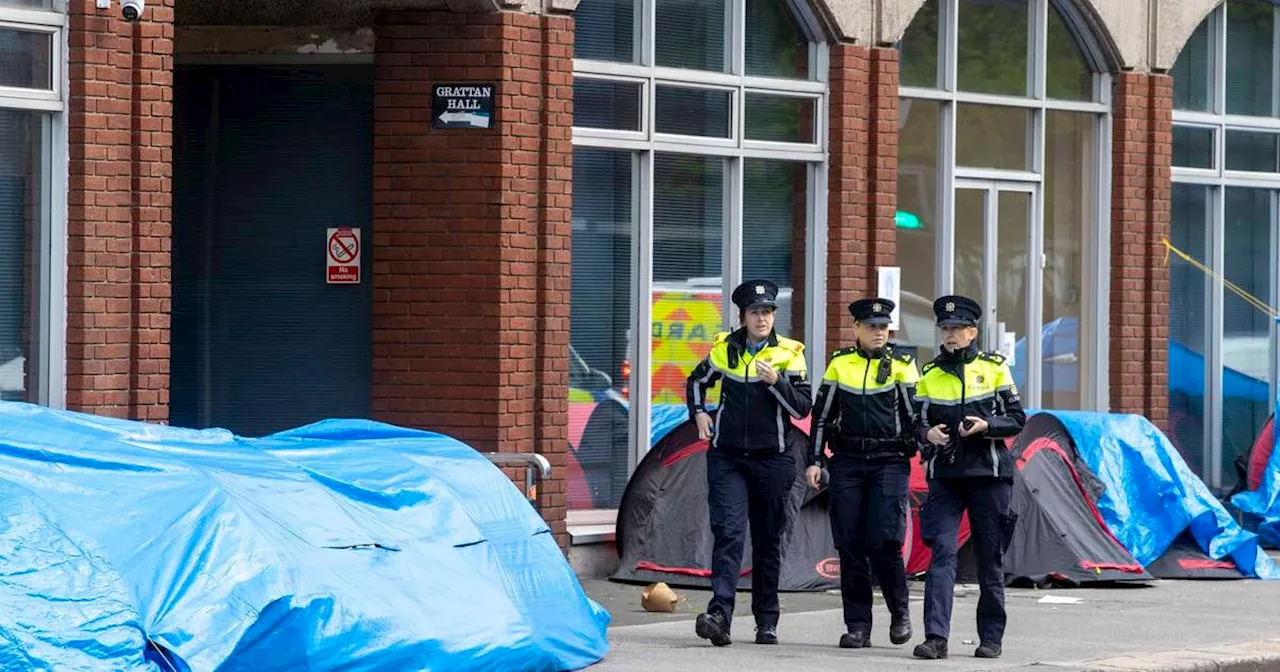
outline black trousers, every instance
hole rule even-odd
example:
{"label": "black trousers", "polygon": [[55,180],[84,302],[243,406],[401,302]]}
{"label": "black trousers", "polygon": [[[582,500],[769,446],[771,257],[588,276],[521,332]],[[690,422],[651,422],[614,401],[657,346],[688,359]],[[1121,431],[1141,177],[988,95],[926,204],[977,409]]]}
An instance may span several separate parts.
{"label": "black trousers", "polygon": [[921,511],[922,540],[931,548],[932,556],[926,578],[924,623],[926,636],[948,638],[952,614],[957,555],[957,537],[962,513],[968,512],[980,586],[980,597],[977,607],[977,629],[982,642],[1001,645],[1007,621],[1005,610],[1003,556],[1011,539],[1017,516],[1010,511],[1012,481],[991,477],[976,478],[935,479],[929,482],[929,495]]}
{"label": "black trousers", "polygon": [[903,458],[872,460],[836,454],[829,463],[830,482],[828,487],[833,537],[840,557],[840,580],[844,619],[848,632],[870,633],[872,626],[872,601],[871,570],[875,572],[891,616],[905,618],[909,615],[909,597],[902,554],[908,511],[909,463]]}
{"label": "black trousers", "polygon": [[758,626],[777,625],[780,613],[778,587],[781,565],[781,534],[785,526],[787,497],[797,477],[794,456],[789,452],[746,453],[712,447],[707,453],[707,477],[710,520],[713,539],[712,575],[711,579],[713,595],[706,611],[721,613],[731,625],[737,587],[742,568],[742,557],[749,522],[752,547],[751,582],[752,588],[752,611]]}

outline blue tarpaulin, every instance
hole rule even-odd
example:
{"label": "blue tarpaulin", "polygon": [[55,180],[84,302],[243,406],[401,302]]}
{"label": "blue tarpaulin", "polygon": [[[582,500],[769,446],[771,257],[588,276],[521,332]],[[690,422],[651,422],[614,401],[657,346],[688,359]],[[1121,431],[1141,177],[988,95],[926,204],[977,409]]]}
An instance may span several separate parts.
{"label": "blue tarpaulin", "polygon": [[190,430],[0,402],[0,671],[38,670],[151,671],[313,670],[565,670],[586,667],[606,655],[609,614],[586,596],[545,523],[509,479],[480,453],[447,436],[365,421],[327,421],[259,439],[240,438],[222,430]]}
{"label": "blue tarpaulin", "polygon": [[[1272,433],[1273,447],[1258,490],[1237,493],[1232,499],[1232,503],[1240,510],[1261,519],[1258,529],[1259,536],[1265,541],[1273,545],[1280,546],[1280,452],[1275,445],[1280,436],[1280,424]],[[1280,413],[1280,398],[1276,409]]]}
{"label": "blue tarpaulin", "polygon": [[1266,579],[1280,579],[1280,571],[1259,545],[1257,536],[1241,528],[1203,482],[1188,467],[1177,450],[1151,422],[1143,416],[1065,411],[1045,411],[1058,419],[1069,432],[1081,458],[1107,488],[1098,502],[1098,508],[1109,528],[1137,561],[1145,567],[1159,558],[1182,532],[1188,529],[1202,550],[1215,560],[1230,556],[1240,570],[1248,576]]}

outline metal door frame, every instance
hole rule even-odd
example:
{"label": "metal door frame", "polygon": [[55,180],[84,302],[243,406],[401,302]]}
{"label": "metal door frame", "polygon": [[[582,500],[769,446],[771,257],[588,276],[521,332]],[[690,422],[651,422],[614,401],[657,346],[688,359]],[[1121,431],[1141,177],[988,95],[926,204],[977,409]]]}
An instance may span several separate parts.
{"label": "metal door frame", "polygon": [[[996,284],[998,276],[997,260],[998,240],[999,197],[1001,192],[1025,193],[1029,196],[1027,219],[1027,281],[1024,289],[1027,309],[1026,357],[1026,389],[1020,390],[1025,408],[1038,408],[1041,396],[1043,311],[1042,302],[1043,272],[1045,265],[1041,219],[1041,186],[1039,182],[1017,180],[958,177],[954,180],[952,197],[955,201],[955,190],[984,191],[984,228],[983,273],[984,295],[981,299],[984,311],[980,338],[983,349],[994,349],[999,345],[994,342],[997,304]],[[948,266],[954,275],[954,222],[952,222],[953,233],[947,250]],[[954,276],[945,279],[949,287],[954,285]]]}

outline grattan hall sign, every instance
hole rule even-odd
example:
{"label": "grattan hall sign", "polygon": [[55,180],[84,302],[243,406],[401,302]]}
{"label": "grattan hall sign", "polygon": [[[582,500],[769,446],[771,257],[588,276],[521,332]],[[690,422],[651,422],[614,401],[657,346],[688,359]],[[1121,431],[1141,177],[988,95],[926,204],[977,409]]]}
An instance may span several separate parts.
{"label": "grattan hall sign", "polygon": [[495,87],[491,84],[440,84],[434,86],[432,105],[432,123],[434,128],[492,128],[495,103],[494,95]]}

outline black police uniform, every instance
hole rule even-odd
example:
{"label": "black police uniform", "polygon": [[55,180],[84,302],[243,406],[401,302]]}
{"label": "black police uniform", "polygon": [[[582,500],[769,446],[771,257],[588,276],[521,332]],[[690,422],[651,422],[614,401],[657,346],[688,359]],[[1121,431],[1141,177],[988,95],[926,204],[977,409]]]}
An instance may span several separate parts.
{"label": "black police uniform", "polygon": [[[913,358],[888,344],[878,350],[865,350],[860,345],[836,351],[824,374],[815,403],[815,418],[808,456],[810,465],[826,466],[830,474],[829,491],[832,532],[840,559],[840,582],[846,632],[840,639],[841,648],[869,647],[872,624],[871,568],[875,571],[891,616],[890,641],[900,645],[911,638],[907,587],[902,552],[906,528],[910,469],[909,460],[916,452],[915,388],[919,377]],[[895,303],[887,299],[862,299],[848,306],[854,318],[862,324],[888,324]],[[824,448],[829,445],[832,456],[828,462]]]}
{"label": "black police uniform", "polygon": [[[938,357],[924,367],[917,389],[920,423],[917,429],[930,490],[921,512],[921,537],[933,552],[925,587],[925,641],[914,649],[914,655],[923,658],[946,658],[956,569],[958,529],[963,512],[968,511],[981,591],[976,611],[980,643],[974,656],[991,659],[1000,656],[1005,625],[1003,556],[1012,537],[1016,515],[1009,509],[1015,465],[1003,440],[1020,433],[1026,419],[1009,366],[1001,355],[979,351],[976,342],[958,352],[940,351]],[[938,325],[977,325],[982,311],[977,303],[964,296],[944,296],[933,303]],[[967,416],[981,417],[989,424],[986,433],[962,438],[958,433]],[[944,424],[950,440],[945,446],[935,446],[926,439],[930,426]]]}
{"label": "black police uniform", "polygon": [[[708,410],[705,403],[706,388],[721,380],[720,404],[713,412],[713,433],[706,459],[710,524],[714,539],[711,580],[713,593],[706,612],[697,618],[696,633],[718,646],[728,645],[748,521],[752,538],[752,609],[757,625],[756,642],[774,644],[780,612],[777,590],[781,565],[781,534],[786,521],[786,499],[796,480],[796,463],[785,441],[790,418],[803,419],[811,410],[811,393],[801,342],[772,334],[756,348],[751,347],[746,326],[733,332],[717,334],[710,352],[691,373],[685,386],[690,419]],[[732,301],[743,311],[762,305],[776,308],[777,285],[764,279],[745,282],[732,293]],[[768,360],[780,376],[773,386],[759,379],[755,363]]]}

